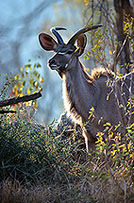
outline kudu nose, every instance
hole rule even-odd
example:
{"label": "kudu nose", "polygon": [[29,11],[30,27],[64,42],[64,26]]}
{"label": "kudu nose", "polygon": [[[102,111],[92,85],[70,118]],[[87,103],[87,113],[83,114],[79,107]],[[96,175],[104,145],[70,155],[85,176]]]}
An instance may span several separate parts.
{"label": "kudu nose", "polygon": [[49,67],[53,70],[56,70],[58,65],[57,64],[56,60],[54,59],[50,59],[48,62]]}
{"label": "kudu nose", "polygon": [[54,65],[52,64],[56,64],[55,60],[54,59],[50,59],[48,62],[49,66]]}
{"label": "kudu nose", "polygon": [[48,61],[49,65],[53,65],[51,64],[55,63],[55,60],[53,59],[51,59]]}

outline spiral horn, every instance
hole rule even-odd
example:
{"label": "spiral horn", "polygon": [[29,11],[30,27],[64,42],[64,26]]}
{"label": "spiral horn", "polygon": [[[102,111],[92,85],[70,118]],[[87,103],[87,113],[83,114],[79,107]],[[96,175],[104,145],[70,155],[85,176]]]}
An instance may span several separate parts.
{"label": "spiral horn", "polygon": [[60,27],[52,27],[50,30],[55,36],[57,39],[59,44],[64,44],[64,42],[61,36],[57,31],[58,30],[66,30],[66,28]]}
{"label": "spiral horn", "polygon": [[83,28],[79,30],[72,36],[68,42],[68,44],[74,44],[79,35],[94,29],[96,29],[103,26],[102,24],[99,24],[95,25],[88,27]]}

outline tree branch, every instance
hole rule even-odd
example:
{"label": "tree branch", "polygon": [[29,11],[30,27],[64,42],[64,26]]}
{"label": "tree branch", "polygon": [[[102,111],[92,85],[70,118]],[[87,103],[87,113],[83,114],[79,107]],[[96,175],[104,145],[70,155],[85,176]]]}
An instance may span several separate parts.
{"label": "tree branch", "polygon": [[0,102],[0,107],[4,107],[5,106],[17,104],[21,102],[27,102],[31,100],[34,100],[42,96],[40,92],[37,93],[29,95],[27,95],[20,97],[16,97],[9,99],[1,101]]}
{"label": "tree branch", "polygon": [[0,114],[11,113],[16,113],[16,111],[10,110],[0,110]]}

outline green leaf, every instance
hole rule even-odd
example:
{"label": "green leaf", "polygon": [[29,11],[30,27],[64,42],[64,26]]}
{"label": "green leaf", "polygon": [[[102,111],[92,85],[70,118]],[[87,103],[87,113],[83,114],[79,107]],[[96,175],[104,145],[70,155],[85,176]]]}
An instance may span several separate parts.
{"label": "green leaf", "polygon": [[33,87],[33,85],[34,79],[32,77],[29,82]]}
{"label": "green leaf", "polygon": [[41,67],[40,63],[37,63],[37,68],[40,68]]}

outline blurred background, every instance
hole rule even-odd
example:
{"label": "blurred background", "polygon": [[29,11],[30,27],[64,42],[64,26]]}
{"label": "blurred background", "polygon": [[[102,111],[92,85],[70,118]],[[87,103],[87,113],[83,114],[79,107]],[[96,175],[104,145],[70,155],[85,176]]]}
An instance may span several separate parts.
{"label": "blurred background", "polygon": [[63,103],[62,99],[61,80],[55,71],[51,71],[47,66],[48,57],[49,59],[54,53],[44,51],[40,48],[38,40],[38,34],[43,31],[50,34],[50,28],[53,26],[62,26],[67,27],[67,31],[62,32],[63,37],[65,41],[77,30],[81,28],[84,24],[84,14],[86,7],[82,0],[40,0],[36,1],[32,0],[27,1],[27,0],[5,0],[0,2],[0,11],[1,15],[0,28],[0,64],[1,84],[3,83],[3,79],[2,75],[7,73],[8,74],[12,73],[15,74],[19,73],[21,67],[28,63],[29,58],[32,63],[39,62],[42,66],[41,70],[41,74],[44,78],[42,97],[38,101],[38,110],[36,115],[37,119],[47,124],[53,121],[53,119],[59,117],[60,113],[64,111]]}
{"label": "blurred background", "polygon": [[[0,11],[1,15],[0,28],[0,84],[1,82],[0,91],[0,99],[10,98],[9,97],[13,87],[12,83],[10,83],[10,76],[13,75],[19,74],[23,77],[22,71],[23,67],[28,67],[30,62],[30,68],[39,63],[41,64],[41,68],[38,69],[39,73],[36,72],[34,68],[32,69],[33,73],[37,80],[42,77],[44,78],[42,97],[38,99],[38,108],[34,117],[41,123],[49,124],[55,119],[57,119],[64,110],[62,95],[62,82],[61,80],[55,71],[51,71],[47,66],[47,60],[55,53],[43,51],[39,44],[38,36],[41,31],[50,34],[50,28],[56,26],[63,26],[68,29],[65,31],[61,31],[61,33],[65,42],[79,29],[88,24],[95,24],[102,23],[103,27],[99,30],[87,33],[88,39],[88,43],[86,47],[85,52],[79,59],[85,64],[88,71],[98,66],[108,67],[117,73],[120,66],[121,73],[127,73],[131,68],[131,61],[134,61],[133,40],[133,18],[134,20],[133,8],[134,2],[125,0],[115,1],[117,0],[40,0],[36,1],[32,0],[5,0],[0,2]],[[7,85],[10,91],[7,93],[5,90]],[[33,77],[28,81],[33,84]],[[124,47],[123,43],[126,39],[128,40]],[[5,91],[5,98],[1,93]],[[122,50],[119,57],[118,56],[118,52]],[[5,82],[6,77],[8,77],[7,81]],[[29,91],[28,94],[33,93]]]}

